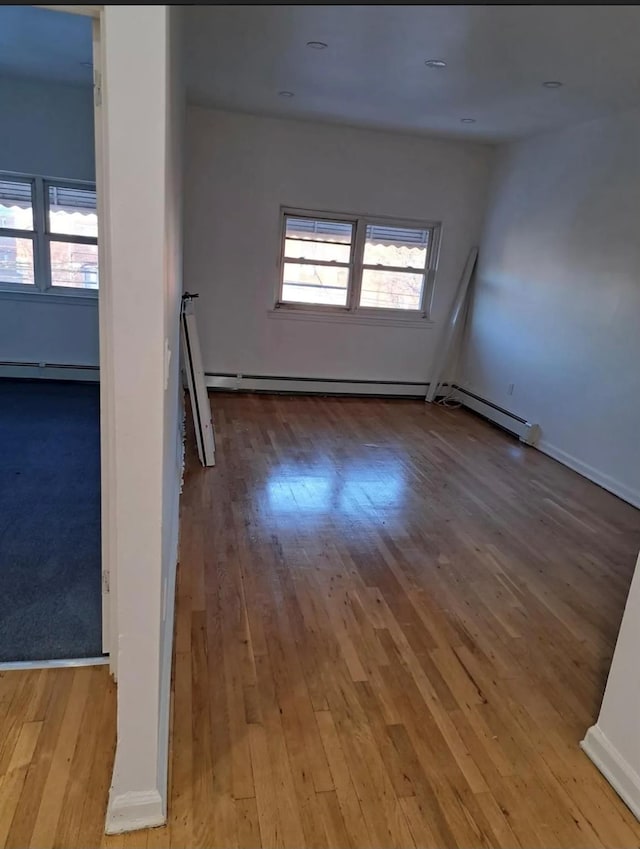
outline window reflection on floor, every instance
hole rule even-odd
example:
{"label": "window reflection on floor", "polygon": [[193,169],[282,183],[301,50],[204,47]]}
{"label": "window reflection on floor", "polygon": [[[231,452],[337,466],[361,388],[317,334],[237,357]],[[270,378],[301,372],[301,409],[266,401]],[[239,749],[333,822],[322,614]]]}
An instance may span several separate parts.
{"label": "window reflection on floor", "polygon": [[284,516],[293,514],[301,519],[328,514],[359,515],[367,512],[399,508],[403,504],[405,496],[405,471],[400,457],[387,454],[370,461],[363,458],[343,463],[339,461],[327,459],[323,464],[295,463],[283,463],[272,471],[266,483],[267,505],[273,514]]}

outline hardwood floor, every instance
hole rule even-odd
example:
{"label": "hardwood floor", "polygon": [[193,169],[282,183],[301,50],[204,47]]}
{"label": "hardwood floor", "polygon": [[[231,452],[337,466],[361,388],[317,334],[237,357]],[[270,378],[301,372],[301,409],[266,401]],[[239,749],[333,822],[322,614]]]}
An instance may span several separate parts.
{"label": "hardwood floor", "polygon": [[0,846],[14,847],[41,846],[100,846],[115,745],[115,687],[105,666],[0,672]]}
{"label": "hardwood floor", "polygon": [[640,512],[532,449],[528,449],[467,412],[400,401],[212,395],[218,446],[216,469],[202,470],[190,447],[183,499],[175,645],[170,821],[166,827],[119,837],[101,836],[114,742],[114,689],[104,668],[2,674],[0,678],[0,846],[399,847],[453,846],[638,847],[640,826],[577,746],[597,713],[640,539]]}

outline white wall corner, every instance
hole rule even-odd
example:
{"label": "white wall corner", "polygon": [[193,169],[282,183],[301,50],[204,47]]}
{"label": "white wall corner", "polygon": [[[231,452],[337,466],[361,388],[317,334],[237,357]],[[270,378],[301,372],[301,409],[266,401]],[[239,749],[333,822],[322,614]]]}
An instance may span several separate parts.
{"label": "white wall corner", "polygon": [[115,834],[164,825],[166,821],[166,806],[159,789],[155,788],[150,790],[130,792],[118,795],[110,794],[105,825],[106,834]]}
{"label": "white wall corner", "polygon": [[580,745],[583,750],[636,817],[640,820],[640,777],[605,735],[597,723],[590,727]]}

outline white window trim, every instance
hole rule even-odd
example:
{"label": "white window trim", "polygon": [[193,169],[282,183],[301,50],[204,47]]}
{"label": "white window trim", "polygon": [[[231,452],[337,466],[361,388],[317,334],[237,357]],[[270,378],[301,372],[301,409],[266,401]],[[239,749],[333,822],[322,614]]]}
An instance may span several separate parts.
{"label": "white window trim", "polygon": [[55,298],[60,301],[68,299],[77,303],[82,300],[98,301],[98,288],[93,289],[70,286],[51,285],[50,241],[69,242],[75,244],[99,244],[96,237],[79,236],[49,232],[48,215],[49,210],[48,187],[74,188],[96,191],[96,184],[90,181],[72,180],[21,173],[1,171],[0,180],[31,183],[32,189],[33,217],[33,229],[24,231],[12,228],[0,227],[0,236],[31,239],[33,243],[34,284],[12,283],[0,279],[0,298],[14,299],[17,294],[26,299]]}
{"label": "white window trim", "polygon": [[[430,222],[353,213],[340,213],[280,206],[280,235],[274,308],[271,313],[303,313],[319,320],[324,316],[345,319],[353,321],[357,319],[367,323],[409,323],[421,325],[430,321],[441,237],[441,222]],[[353,224],[353,236],[349,263],[335,263],[331,265],[349,267],[349,280],[346,306],[309,304],[282,301],[283,277],[285,255],[286,217],[298,217],[342,222]],[[359,307],[359,302],[364,268],[378,268],[363,263],[367,225],[391,226],[430,230],[425,268],[417,270],[425,275],[421,305],[419,310],[391,309],[376,307]],[[415,269],[403,268],[403,272],[411,273]]]}

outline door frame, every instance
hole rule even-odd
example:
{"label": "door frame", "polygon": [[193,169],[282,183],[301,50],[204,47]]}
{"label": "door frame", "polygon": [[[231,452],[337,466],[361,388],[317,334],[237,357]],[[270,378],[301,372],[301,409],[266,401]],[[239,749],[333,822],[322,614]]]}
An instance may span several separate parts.
{"label": "door frame", "polygon": [[86,16],[93,18],[93,67],[95,176],[99,227],[98,252],[99,277],[98,300],[99,324],[100,425],[101,479],[101,571],[102,613],[102,652],[109,657],[110,670],[115,677],[117,670],[117,620],[116,587],[117,573],[115,560],[116,544],[115,505],[115,439],[114,408],[112,286],[109,263],[110,253],[108,185],[108,165],[106,152],[107,104],[102,88],[102,81],[104,62],[103,5],[34,5],[38,8]]}
{"label": "door frame", "polygon": [[106,103],[102,88],[103,68],[103,42],[101,38],[101,20],[99,16],[93,18],[94,107],[97,210],[100,230],[98,245],[98,259],[100,282],[98,293],[99,299],[100,422],[101,464],[101,527],[102,645],[104,653],[109,655],[111,672],[115,675],[117,655],[112,641],[117,633],[116,623],[115,586],[116,578],[115,559],[115,453],[114,386],[111,351],[112,343],[112,323],[111,286],[109,243],[108,166],[104,142],[107,117]]}

